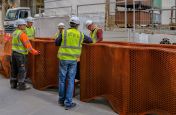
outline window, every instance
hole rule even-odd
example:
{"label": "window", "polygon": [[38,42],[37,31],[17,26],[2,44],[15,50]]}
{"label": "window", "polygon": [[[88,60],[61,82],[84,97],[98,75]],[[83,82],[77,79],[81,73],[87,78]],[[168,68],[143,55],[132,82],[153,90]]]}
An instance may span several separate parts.
{"label": "window", "polygon": [[9,20],[14,20],[18,18],[18,14],[17,16],[18,12],[17,10],[9,10],[11,11],[7,12],[6,19]]}
{"label": "window", "polygon": [[20,10],[19,18],[27,18],[28,16],[28,11],[22,10],[21,12]]}

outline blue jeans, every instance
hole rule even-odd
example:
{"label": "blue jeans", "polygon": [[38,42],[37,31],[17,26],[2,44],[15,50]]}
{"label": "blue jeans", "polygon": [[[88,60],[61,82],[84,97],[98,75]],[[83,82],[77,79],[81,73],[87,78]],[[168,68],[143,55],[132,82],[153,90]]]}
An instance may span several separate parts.
{"label": "blue jeans", "polygon": [[[59,85],[58,83],[59,91],[59,102],[65,103],[63,104],[66,106],[70,106],[72,104],[72,100],[74,87],[74,82],[76,73],[77,65],[77,61],[76,61],[60,60],[59,67],[59,72],[58,77],[59,75]],[[66,86],[66,82],[67,80],[67,84]]]}

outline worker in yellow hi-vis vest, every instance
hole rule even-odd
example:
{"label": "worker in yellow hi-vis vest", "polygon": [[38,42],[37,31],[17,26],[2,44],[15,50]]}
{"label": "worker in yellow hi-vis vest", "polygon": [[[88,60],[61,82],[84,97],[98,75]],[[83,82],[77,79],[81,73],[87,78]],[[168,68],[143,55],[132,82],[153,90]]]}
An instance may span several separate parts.
{"label": "worker in yellow hi-vis vest", "polygon": [[58,38],[60,33],[62,33],[64,31],[65,27],[64,23],[60,23],[57,25],[58,29],[58,30],[54,36],[54,39]]}
{"label": "worker in yellow hi-vis vest", "polygon": [[26,20],[27,23],[25,31],[29,39],[30,40],[36,39],[35,38],[35,29],[33,25],[34,21],[35,20],[31,17],[28,17]]}
{"label": "worker in yellow hi-vis vest", "polygon": [[101,42],[103,39],[103,32],[101,28],[99,28],[95,23],[94,24],[92,20],[87,20],[86,22],[86,26],[87,28],[90,32],[90,37],[92,38],[93,42],[94,43]]}
{"label": "worker in yellow hi-vis vest", "polygon": [[[70,26],[70,28],[68,29],[63,31],[55,41],[56,41],[56,45],[60,47],[58,51],[59,65],[59,71],[58,75],[59,81],[59,96],[58,103],[65,107],[66,110],[70,109],[76,106],[76,103],[73,103],[72,100],[74,86],[74,82],[76,73],[77,65],[77,60],[80,56],[82,47],[82,43],[92,43],[92,42],[91,38],[87,36],[83,33],[78,30],[79,24],[80,26],[80,21],[78,17],[74,16],[72,17],[71,18],[69,22]],[[66,81],[68,81],[68,82],[66,87]]]}

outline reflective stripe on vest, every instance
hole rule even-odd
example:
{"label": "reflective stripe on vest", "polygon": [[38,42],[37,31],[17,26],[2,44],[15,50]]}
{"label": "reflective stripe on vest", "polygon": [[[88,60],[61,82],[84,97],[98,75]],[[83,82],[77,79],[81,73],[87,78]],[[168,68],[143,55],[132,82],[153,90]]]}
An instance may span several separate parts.
{"label": "reflective stripe on vest", "polygon": [[[14,31],[12,35],[13,39],[12,37],[12,50],[25,55],[29,53],[28,52],[26,48],[24,46],[20,39],[20,34],[21,36],[22,31],[17,29],[17,30]],[[28,40],[25,44],[29,42]]]}
{"label": "reflective stripe on vest", "polygon": [[80,56],[81,52],[82,44],[84,37],[83,33],[78,31],[79,30],[73,29],[69,29],[67,30],[62,32],[62,42],[58,52],[58,58],[61,60],[75,60]]}
{"label": "reflective stripe on vest", "polygon": [[27,28],[26,26],[26,30],[25,30],[27,35],[29,39],[34,39],[35,37],[35,30],[33,26],[31,28]]}
{"label": "reflective stripe on vest", "polygon": [[97,41],[97,34],[98,28],[97,28],[92,32],[91,30],[90,35],[90,36],[92,39],[93,43],[96,43]]}

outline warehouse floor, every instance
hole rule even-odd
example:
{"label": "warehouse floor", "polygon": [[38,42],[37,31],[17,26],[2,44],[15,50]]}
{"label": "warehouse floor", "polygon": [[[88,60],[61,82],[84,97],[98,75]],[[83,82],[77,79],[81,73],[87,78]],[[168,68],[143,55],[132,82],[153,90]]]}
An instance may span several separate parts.
{"label": "warehouse floor", "polygon": [[9,82],[9,80],[2,77],[4,76],[0,75],[0,115],[64,115],[113,115],[118,115],[112,109],[105,99],[99,98],[87,103],[79,101],[79,95],[77,95],[74,99],[74,100],[77,104],[78,105],[74,108],[70,110],[66,110],[62,107],[58,105],[57,104],[57,97],[58,99],[57,90],[55,89],[50,89],[46,91],[39,91],[32,88],[32,89],[25,91],[19,91],[10,89]]}

